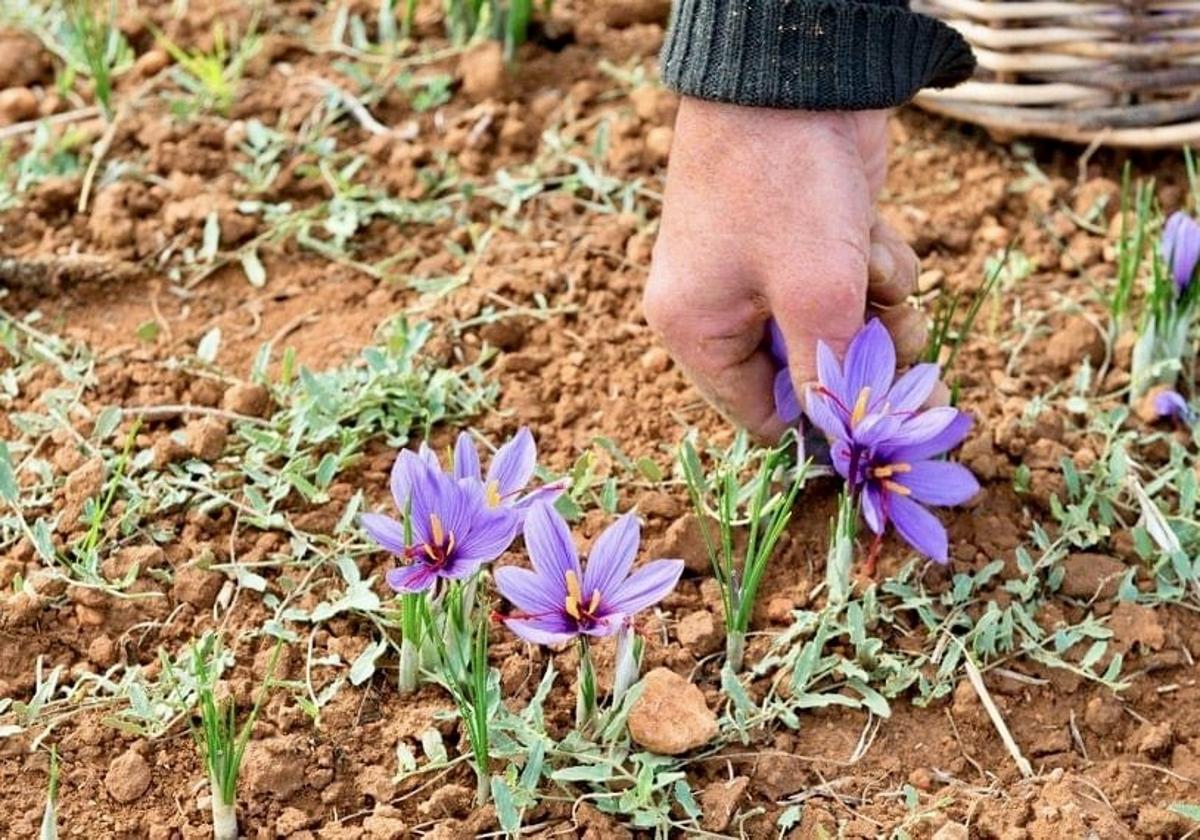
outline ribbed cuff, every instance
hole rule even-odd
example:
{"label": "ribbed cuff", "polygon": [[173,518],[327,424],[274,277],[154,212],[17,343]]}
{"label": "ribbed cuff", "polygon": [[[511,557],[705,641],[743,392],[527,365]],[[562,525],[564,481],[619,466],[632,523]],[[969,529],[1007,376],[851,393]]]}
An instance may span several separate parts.
{"label": "ribbed cuff", "polygon": [[813,110],[860,110],[893,107],[903,103],[924,87],[950,87],[970,77],[976,62],[963,36],[939,20],[908,11],[901,0],[853,2],[825,0],[677,0],[660,60],[664,84],[684,95],[742,105]]}

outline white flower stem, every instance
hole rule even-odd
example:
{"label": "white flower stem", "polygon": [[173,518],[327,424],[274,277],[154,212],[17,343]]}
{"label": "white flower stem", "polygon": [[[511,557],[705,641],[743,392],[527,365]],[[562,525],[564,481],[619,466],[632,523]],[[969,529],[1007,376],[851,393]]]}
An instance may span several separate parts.
{"label": "white flower stem", "polygon": [[236,809],[236,802],[225,802],[215,779],[210,779],[211,793],[211,808],[214,840],[238,840],[238,829]]}
{"label": "white flower stem", "polygon": [[726,661],[731,670],[735,673],[740,672],[743,666],[745,649],[745,633],[738,630],[727,632],[726,643]]}
{"label": "white flower stem", "polygon": [[626,693],[638,679],[640,667],[640,659],[636,634],[631,622],[626,622],[622,627],[617,636],[617,647],[612,698],[612,708],[618,709]]}
{"label": "white flower stem", "polygon": [[477,778],[476,803],[477,807],[481,807],[487,804],[490,800],[490,778],[486,769],[476,768],[476,774]]}
{"label": "white flower stem", "polygon": [[414,693],[418,687],[419,679],[420,652],[417,646],[408,638],[403,638],[401,642],[398,688],[399,694],[406,695]]}

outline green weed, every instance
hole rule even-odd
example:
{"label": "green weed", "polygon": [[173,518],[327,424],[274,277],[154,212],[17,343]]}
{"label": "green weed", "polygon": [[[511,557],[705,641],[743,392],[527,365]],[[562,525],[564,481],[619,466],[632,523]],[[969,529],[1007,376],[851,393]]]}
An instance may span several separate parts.
{"label": "green weed", "polygon": [[114,78],[133,64],[133,51],[115,25],[116,13],[116,0],[69,0],[66,4],[66,21],[60,39],[67,61],[66,73],[60,78],[60,86],[64,91],[71,89],[76,72],[91,79],[96,100],[108,118],[113,117],[112,96]]}

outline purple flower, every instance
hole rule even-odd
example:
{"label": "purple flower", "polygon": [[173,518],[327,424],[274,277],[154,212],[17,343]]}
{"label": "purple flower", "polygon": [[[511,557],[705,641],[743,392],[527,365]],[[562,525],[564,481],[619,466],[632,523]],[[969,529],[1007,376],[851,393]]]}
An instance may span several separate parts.
{"label": "purple flower", "polygon": [[528,428],[522,426],[513,438],[497,450],[484,477],[477,449],[469,433],[463,431],[458,437],[454,452],[454,474],[457,479],[476,483],[483,489],[488,507],[507,509],[521,515],[534,503],[540,501],[552,502],[563,492],[565,485],[561,482],[544,486],[521,495],[533,477],[536,467],[536,444]]}
{"label": "purple flower", "polygon": [[948,407],[919,410],[938,382],[939,368],[934,364],[919,364],[895,381],[896,360],[893,342],[883,325],[875,319],[864,326],[852,340],[842,366],[828,347],[819,342],[817,356],[819,385],[806,394],[806,415],[830,439],[832,465],[846,480],[852,494],[860,499],[865,520],[875,534],[881,535],[889,521],[909,544],[938,563],[949,561],[946,528],[923,505],[958,505],[972,498],[980,487],[966,467],[934,459],[960,444],[972,425],[967,414]]}
{"label": "purple flower", "polygon": [[1184,397],[1176,391],[1168,389],[1164,389],[1155,394],[1153,398],[1154,415],[1159,419],[1172,419],[1190,425],[1196,420],[1195,412]]}
{"label": "purple flower", "polygon": [[1160,243],[1160,251],[1163,258],[1170,266],[1177,294],[1182,294],[1191,283],[1200,257],[1200,224],[1189,215],[1181,211],[1177,211],[1168,218],[1164,226]]}
{"label": "purple flower", "polygon": [[634,514],[626,514],[602,533],[592,547],[586,569],[582,567],[566,522],[550,505],[541,502],[530,509],[525,520],[524,535],[533,570],[510,566],[495,569],[494,577],[498,591],[519,610],[503,618],[507,626],[519,637],[536,644],[557,645],[582,635],[607,636],[616,633],[628,618],[661,600],[674,589],[684,566],[681,560],[655,560],[630,573],[641,539],[638,521]]}
{"label": "purple flower", "polygon": [[781,331],[776,321],[772,319],[768,322],[769,352],[777,367],[775,377],[773,394],[776,414],[789,426],[794,424],[801,416],[801,409],[795,388],[791,379],[786,345]]}
{"label": "purple flower", "polygon": [[391,473],[391,491],[398,509],[408,514],[412,540],[406,539],[406,529],[401,522],[383,515],[366,513],[361,518],[364,529],[383,548],[400,558],[404,564],[388,572],[387,581],[392,588],[401,592],[427,591],[438,579],[461,579],[469,577],[484,563],[492,561],[507,549],[519,529],[519,520],[508,510],[488,505],[481,482],[461,481],[441,471],[432,453],[425,449],[420,455],[407,450],[400,453]]}

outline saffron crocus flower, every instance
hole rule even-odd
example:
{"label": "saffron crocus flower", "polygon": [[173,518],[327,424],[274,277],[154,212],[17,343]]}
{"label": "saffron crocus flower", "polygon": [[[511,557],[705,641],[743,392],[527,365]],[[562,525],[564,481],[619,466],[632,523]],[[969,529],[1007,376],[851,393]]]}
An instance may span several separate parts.
{"label": "saffron crocus flower", "polygon": [[768,322],[769,352],[777,368],[775,376],[773,394],[776,414],[788,425],[793,425],[801,416],[801,409],[796,391],[790,375],[786,345],[781,331],[776,321],[772,319]]}
{"label": "saffron crocus flower", "polygon": [[684,565],[681,560],[655,560],[631,572],[639,546],[640,530],[635,514],[625,514],[595,540],[586,567],[582,567],[565,519],[551,506],[542,502],[531,507],[525,519],[524,536],[533,570],[510,566],[494,570],[496,589],[518,609],[502,620],[518,636],[536,644],[557,645],[582,636],[602,637],[617,633],[628,618],[665,598],[676,586]]}
{"label": "saffron crocus flower", "polygon": [[806,394],[806,414],[829,438],[834,468],[845,478],[852,497],[859,499],[867,525],[880,536],[889,522],[908,543],[941,564],[949,561],[946,529],[923,505],[955,505],[971,499],[980,487],[966,467],[935,459],[960,444],[972,425],[967,414],[948,407],[919,410],[938,382],[939,366],[932,364],[917,365],[896,381],[894,345],[884,326],[872,320],[852,339],[843,364],[839,365],[831,349],[822,343],[818,345],[818,385]]}
{"label": "saffron crocus flower", "polygon": [[1160,245],[1161,255],[1170,267],[1177,294],[1182,294],[1190,284],[1194,276],[1200,257],[1200,223],[1182,211],[1177,211],[1168,218],[1163,229]]}
{"label": "saffron crocus flower", "polygon": [[475,482],[461,481],[441,471],[429,456],[405,450],[399,454],[391,473],[391,491],[398,509],[407,515],[409,527],[391,517],[370,513],[362,514],[361,521],[366,531],[381,547],[400,558],[403,564],[387,573],[387,581],[394,590],[411,593],[428,590],[439,579],[457,580],[469,577],[484,563],[492,561],[506,550],[515,537],[520,522],[508,511],[488,505],[481,485]]}
{"label": "saffron crocus flower", "polygon": [[540,501],[553,501],[563,492],[565,485],[561,483],[551,484],[523,493],[535,474],[537,452],[533,436],[527,428],[521,427],[513,438],[498,449],[492,459],[485,478],[483,473],[477,449],[469,433],[463,431],[458,437],[454,452],[454,475],[461,481],[474,482],[482,486],[488,507],[506,509],[522,515],[534,503]]}
{"label": "saffron crocus flower", "polygon": [[1190,425],[1196,421],[1196,414],[1185,398],[1175,390],[1163,389],[1154,395],[1153,400],[1154,415],[1158,419],[1170,419]]}

